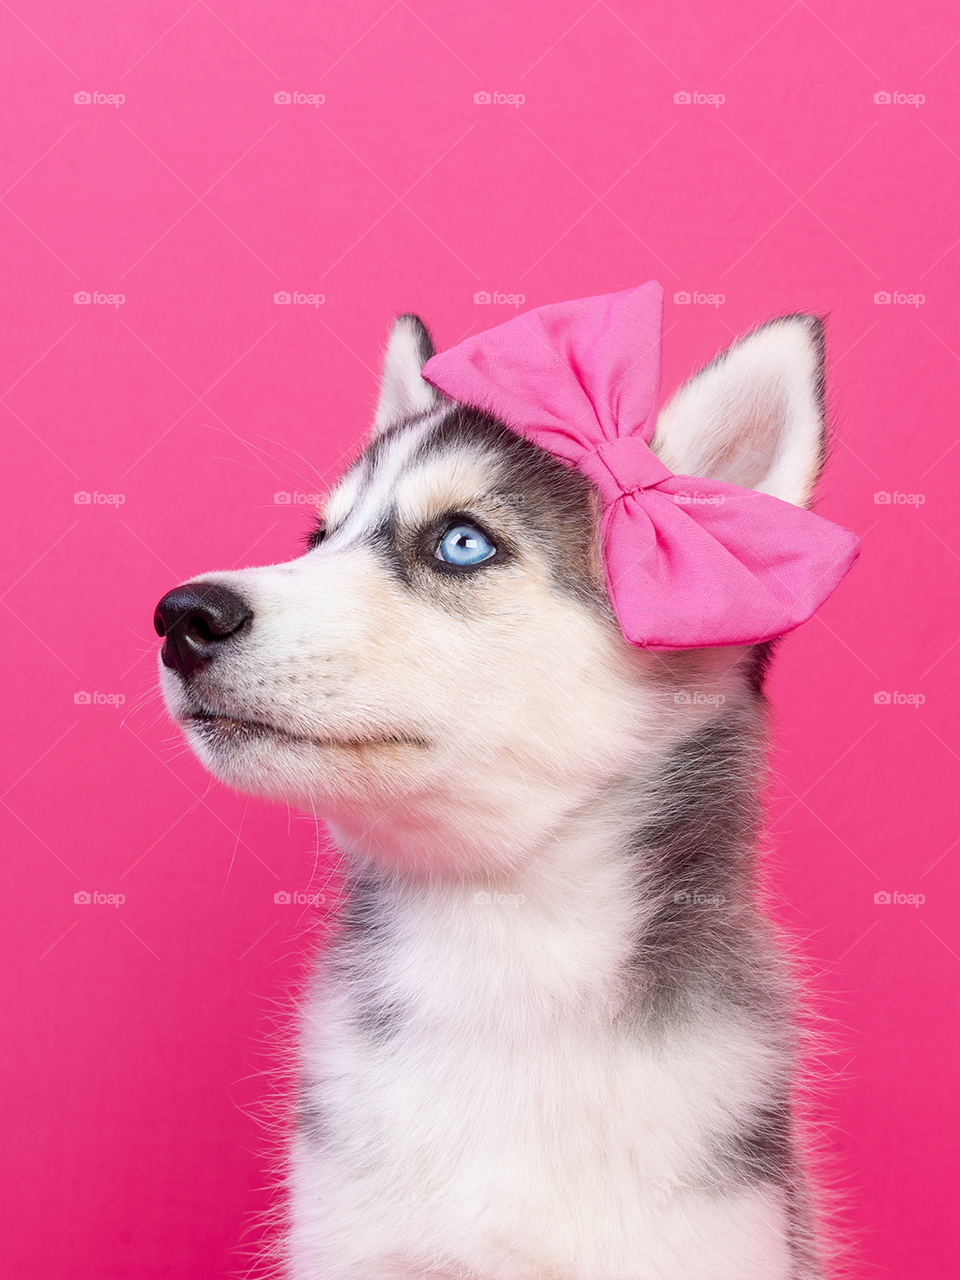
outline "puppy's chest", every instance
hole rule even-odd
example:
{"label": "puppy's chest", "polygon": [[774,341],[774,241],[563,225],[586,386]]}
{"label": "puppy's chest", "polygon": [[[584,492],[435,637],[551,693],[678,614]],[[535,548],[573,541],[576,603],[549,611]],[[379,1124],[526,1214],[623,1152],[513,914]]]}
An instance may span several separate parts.
{"label": "puppy's chest", "polygon": [[706,1181],[712,1152],[755,1105],[754,1090],[742,1076],[750,1048],[689,1031],[652,1045],[634,1028],[563,1023],[501,1004],[499,1015],[486,998],[469,1001],[443,1019],[419,1017],[400,1005],[376,1005],[365,992],[340,992],[312,1012],[313,1032],[306,1052],[305,1130],[313,1135],[317,1157],[365,1183],[406,1186],[414,1169],[423,1190],[443,1199],[454,1181],[474,1187],[478,1195],[560,1196],[567,1203],[575,1187],[601,1189],[618,1199],[627,1185],[656,1196]]}

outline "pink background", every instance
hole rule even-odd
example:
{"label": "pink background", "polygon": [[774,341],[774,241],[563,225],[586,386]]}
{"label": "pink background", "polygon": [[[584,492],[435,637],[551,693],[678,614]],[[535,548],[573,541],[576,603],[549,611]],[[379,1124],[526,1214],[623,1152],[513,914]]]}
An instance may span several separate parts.
{"label": "pink background", "polygon": [[[955,1267],[957,827],[944,799],[958,786],[957,451],[960,330],[956,9],[945,3],[592,3],[370,3],[14,3],[0,7],[4,48],[3,279],[4,580],[3,947],[9,968],[5,1275],[21,1280],[208,1280],[244,1267],[268,1193],[266,1100],[287,1088],[270,1041],[322,923],[319,913],[273,903],[277,890],[324,890],[326,861],[313,872],[317,833],[302,817],[227,793],[186,754],[158,704],[152,610],[162,592],[198,571],[290,558],[309,520],[304,504],[275,505],[274,492],[322,493],[370,420],[382,341],[396,310],[422,312],[443,346],[516,313],[508,304],[475,305],[475,292],[523,293],[527,306],[623,288],[656,276],[667,287],[666,391],[741,332],[774,314],[806,308],[829,315],[830,390],[838,436],[818,510],[864,536],[862,562],[817,618],[784,642],[772,683],[777,729],[770,866],[777,913],[794,932],[826,1018],[822,1138],[863,1274],[940,1279]],[[323,305],[274,305],[277,290],[324,294]],[[73,903],[79,890],[125,895],[123,906]],[[274,103],[280,90],[326,95],[322,106]],[[926,896],[922,906],[874,904],[881,890]],[[73,303],[79,290],[125,295],[122,305]],[[479,90],[525,96],[522,105],[474,104]],[[123,105],[73,102],[78,91],[125,95]],[[724,95],[721,106],[674,102],[680,91]],[[123,695],[124,705],[74,703],[76,692]],[[123,503],[75,504],[74,493],[123,494]],[[877,291],[924,295],[923,303],[874,303]],[[680,291],[724,295],[722,304],[673,302]],[[923,696],[923,703],[875,703],[877,691]],[[873,99],[882,90],[926,98],[920,106]],[[877,505],[878,490],[925,499]]]}

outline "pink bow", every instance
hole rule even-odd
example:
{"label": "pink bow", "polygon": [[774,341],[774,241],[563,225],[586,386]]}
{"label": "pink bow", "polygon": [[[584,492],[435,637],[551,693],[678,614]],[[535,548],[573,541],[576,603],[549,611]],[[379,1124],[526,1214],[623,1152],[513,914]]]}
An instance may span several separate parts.
{"label": "pink bow", "polygon": [[851,532],[785,501],[731,484],[673,474],[650,449],[658,412],[661,367],[662,287],[654,281],[627,291],[541,307],[467,340],[427,361],[422,376],[448,397],[490,412],[516,432],[582,472],[598,487],[602,502],[602,533],[608,594],[624,634],[631,643],[655,650],[753,643],[779,636],[805,621],[833,591],[859,555],[859,541]]}

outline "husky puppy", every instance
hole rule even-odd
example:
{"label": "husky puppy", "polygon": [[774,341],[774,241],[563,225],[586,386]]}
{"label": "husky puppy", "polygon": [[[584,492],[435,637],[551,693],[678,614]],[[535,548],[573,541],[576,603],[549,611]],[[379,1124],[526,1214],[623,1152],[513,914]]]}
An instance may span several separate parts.
{"label": "husky puppy", "polygon": [[[791,1097],[798,1041],[786,958],[757,905],[756,854],[763,769],[767,644],[656,653],[627,644],[613,615],[601,572],[596,491],[585,477],[486,414],[442,397],[420,375],[433,344],[420,319],[402,315],[391,331],[372,439],[329,497],[306,554],[286,564],[204,575],[169,593],[158,606],[166,703],[202,763],[227,785],[323,813],[348,866],[347,906],[303,1008],[301,1108],[289,1166],[290,1220],[283,1265],[291,1280],[811,1280],[823,1275]],[[758,328],[691,379],[660,414],[652,449],[673,472],[733,482],[802,506],[808,504],[824,458],[822,329],[815,317],[795,314]]]}

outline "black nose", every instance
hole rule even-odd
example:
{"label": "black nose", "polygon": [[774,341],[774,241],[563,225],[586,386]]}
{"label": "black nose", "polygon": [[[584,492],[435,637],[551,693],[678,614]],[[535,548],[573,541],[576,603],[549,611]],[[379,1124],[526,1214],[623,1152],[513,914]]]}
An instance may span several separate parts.
{"label": "black nose", "polygon": [[221,643],[241,630],[254,617],[253,612],[243,598],[225,586],[212,583],[196,583],[181,586],[167,593],[158,604],[154,617],[154,625],[158,635],[166,637],[161,654],[164,665],[187,677],[214,658]]}

